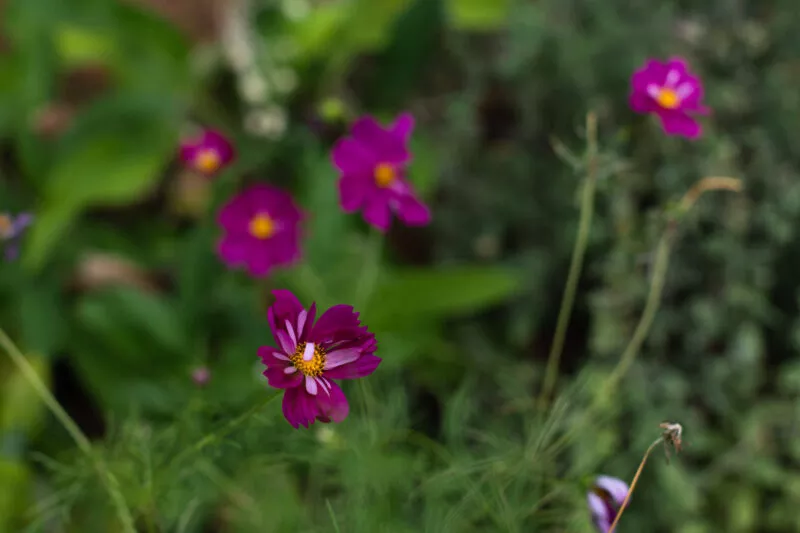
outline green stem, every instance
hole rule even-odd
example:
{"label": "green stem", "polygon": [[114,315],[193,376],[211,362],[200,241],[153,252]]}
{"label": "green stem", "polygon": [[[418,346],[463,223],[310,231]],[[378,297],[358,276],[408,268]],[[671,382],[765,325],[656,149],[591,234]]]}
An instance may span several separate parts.
{"label": "green stem", "polygon": [[222,439],[233,431],[253,415],[263,408],[280,395],[284,391],[278,390],[266,396],[263,401],[257,403],[241,415],[233,419],[220,428],[210,433],[191,447],[186,449],[177,456],[171,463],[177,466],[183,460],[192,455],[200,452],[208,446]]}
{"label": "green stem", "polygon": [[371,296],[380,273],[381,259],[381,255],[385,238],[383,234],[373,228],[369,237],[366,247],[366,255],[364,264],[356,286],[354,298],[354,306],[357,310],[361,310],[368,302]]}
{"label": "green stem", "polygon": [[588,113],[587,118],[587,171],[583,187],[578,230],[572,254],[572,258],[557,320],[557,324],[546,367],[545,376],[539,401],[541,408],[545,407],[556,385],[559,366],[571,314],[573,308],[589,238],[594,209],[594,200],[596,185],[596,175],[597,165],[596,160],[597,150],[596,119],[593,113]]}
{"label": "green stem", "polygon": [[670,221],[669,226],[660,239],[656,252],[653,270],[651,285],[644,309],[632,337],[614,369],[605,384],[604,396],[614,390],[628,370],[639,352],[653,323],[660,304],[665,282],[671,248],[671,242],[678,224],[674,221]]}
{"label": "green stem", "polygon": [[129,533],[136,533],[134,521],[121,493],[118,480],[107,467],[101,457],[96,454],[90,442],[77,425],[56,399],[21,352],[2,328],[0,328],[0,342],[12,361],[51,412],[73,439],[78,447],[93,464],[111,498],[124,532]]}

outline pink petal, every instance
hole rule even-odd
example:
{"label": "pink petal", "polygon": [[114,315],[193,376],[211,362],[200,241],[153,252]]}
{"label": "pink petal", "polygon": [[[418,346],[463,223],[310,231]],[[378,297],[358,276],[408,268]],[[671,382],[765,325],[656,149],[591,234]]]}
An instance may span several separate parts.
{"label": "pink petal", "polygon": [[367,179],[361,179],[353,177],[350,175],[344,175],[338,182],[340,202],[342,209],[346,212],[351,213],[359,210],[362,206],[369,190],[371,182]]}
{"label": "pink petal", "polygon": [[349,413],[349,404],[342,390],[336,383],[329,381],[330,387],[329,394],[321,393],[315,396],[319,411],[318,419],[324,422],[328,422],[332,421],[338,423],[343,421]]}
{"label": "pink petal", "polygon": [[251,243],[248,237],[243,238],[239,236],[226,236],[217,244],[217,252],[221,259],[230,267],[238,267],[246,262],[250,252]]}
{"label": "pink petal", "polygon": [[428,224],[432,218],[428,207],[411,194],[402,197],[397,200],[397,206],[395,210],[400,220],[409,226],[423,226]]}
{"label": "pink petal", "polygon": [[252,277],[264,277],[269,274],[276,262],[271,250],[271,246],[258,242],[249,247],[247,262],[247,270]]}
{"label": "pink petal", "polygon": [[382,360],[381,358],[370,354],[364,354],[356,360],[350,363],[325,371],[324,376],[331,379],[354,379],[368,376],[374,372]]}
{"label": "pink petal", "polygon": [[288,373],[284,370],[294,367],[288,366],[270,366],[262,373],[267,379],[270,386],[275,388],[286,389],[300,386],[303,379],[303,374],[298,371]]}
{"label": "pink petal", "polygon": [[388,201],[382,194],[373,194],[367,201],[367,205],[363,212],[363,217],[366,222],[372,225],[384,233],[388,231],[391,219],[391,214]]}
{"label": "pink petal", "polygon": [[317,409],[313,399],[306,392],[304,387],[295,387],[286,389],[282,403],[282,407],[283,413],[288,422],[296,429],[301,425],[307,428],[313,423],[317,415]]}
{"label": "pink petal", "polygon": [[664,131],[669,135],[683,136],[689,139],[694,140],[698,138],[701,134],[701,128],[700,124],[687,114],[678,112],[659,112],[658,115],[661,120]]}
{"label": "pink petal", "polygon": [[325,311],[314,326],[309,336],[309,340],[316,343],[337,342],[353,339],[361,333],[360,321],[352,306],[340,304],[332,307]]}
{"label": "pink petal", "polygon": [[332,150],[332,160],[335,166],[346,176],[364,179],[370,179],[374,166],[378,162],[371,150],[359,141],[349,138],[344,138],[337,141]]}
{"label": "pink petal", "polygon": [[262,346],[258,348],[257,353],[263,364],[269,366],[271,365],[284,366],[288,365],[288,357],[278,349],[271,346]]}
{"label": "pink petal", "polygon": [[390,128],[391,133],[399,138],[404,143],[409,142],[415,123],[414,116],[407,112],[399,115]]}
{"label": "pink petal", "polygon": [[410,154],[406,146],[406,140],[380,125],[371,115],[359,118],[353,125],[351,131],[353,138],[371,151],[376,162],[399,164],[407,162],[410,158]]}
{"label": "pink petal", "polygon": [[324,370],[329,370],[354,361],[361,355],[361,351],[356,348],[348,348],[346,349],[339,349],[326,354],[326,362],[324,366]]}

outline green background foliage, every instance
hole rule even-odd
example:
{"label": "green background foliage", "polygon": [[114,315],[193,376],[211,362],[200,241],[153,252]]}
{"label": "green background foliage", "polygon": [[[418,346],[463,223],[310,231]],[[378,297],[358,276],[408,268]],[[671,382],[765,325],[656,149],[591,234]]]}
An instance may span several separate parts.
{"label": "green background foliage", "polygon": [[[0,36],[0,209],[36,213],[19,262],[0,264],[0,323],[91,440],[95,459],[80,452],[23,376],[5,357],[0,362],[0,532],[122,532],[112,500],[97,475],[97,460],[112,474],[139,530],[150,532],[591,532],[584,490],[600,472],[629,480],[664,419],[684,424],[686,449],[676,460],[652,456],[618,531],[693,533],[789,532],[800,529],[800,441],[797,437],[800,376],[796,233],[800,211],[796,128],[800,121],[795,2],[580,0],[233,0],[195,4],[93,0],[4,0]],[[382,365],[371,378],[345,384],[352,411],[346,422],[297,431],[288,426],[262,375],[256,349],[272,342],[264,314],[273,288],[290,288],[307,304],[353,303],[378,337]],[[369,112],[387,121],[404,109],[417,117],[410,179],[434,211],[429,228],[394,227],[385,240],[371,233],[358,216],[341,213],[328,149],[354,117]],[[242,185],[258,180],[288,188],[308,214],[303,262],[261,281],[225,269],[215,255],[217,208]],[[665,137],[653,119],[632,114],[627,105],[629,76],[647,57],[685,56],[705,83],[707,104],[713,109],[697,142]],[[535,408],[577,227],[584,166],[585,116],[591,110],[598,116],[600,153],[596,213],[560,371],[557,397],[545,411]],[[610,396],[604,386],[637,324],[649,287],[653,253],[670,207],[702,176],[742,177],[746,192],[706,194],[678,229],[659,313],[640,355]],[[196,124],[218,127],[234,140],[240,156],[214,181],[192,180],[176,159],[178,140]],[[247,126],[249,116],[266,105],[288,115],[286,128],[269,137]],[[290,74],[296,85],[253,99],[246,79],[254,72],[273,89]],[[204,364],[212,373],[207,387],[195,386],[190,373]],[[555,141],[570,147],[573,161],[555,155]],[[214,22],[208,35],[195,31],[203,17]],[[240,8],[239,27],[227,24]]]}

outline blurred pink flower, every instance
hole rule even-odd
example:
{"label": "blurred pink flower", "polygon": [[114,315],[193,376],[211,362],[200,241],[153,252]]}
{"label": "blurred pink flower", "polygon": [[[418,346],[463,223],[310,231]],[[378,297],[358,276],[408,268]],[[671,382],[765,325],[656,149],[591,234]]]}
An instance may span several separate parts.
{"label": "blurred pink flower", "polygon": [[703,115],[709,113],[709,109],[702,104],[703,88],[701,81],[690,72],[685,61],[680,58],[671,58],[665,63],[651,59],[646,62],[644,66],[634,72],[631,80],[630,107],[639,114],[654,113],[659,117],[665,132],[669,135],[677,135],[692,139],[698,138],[701,134],[701,126],[691,115],[696,114]]}
{"label": "blurred pink flower", "polygon": [[278,347],[264,346],[259,348],[258,355],[267,368],[263,373],[272,387],[284,389],[283,412],[286,419],[295,429],[301,425],[307,428],[316,420],[323,422],[341,422],[349,414],[349,404],[342,390],[333,380],[361,378],[373,373],[382,360],[373,354],[377,347],[375,337],[366,326],[361,326],[358,315],[350,305],[336,305],[327,310],[315,323],[316,311],[315,303],[307,311],[289,290],[277,290],[272,292],[276,299],[268,311],[269,324]]}
{"label": "blurred pink flower", "polygon": [[218,252],[222,260],[231,268],[245,266],[252,277],[260,277],[268,275],[273,267],[291,264],[300,258],[301,254],[300,246],[302,213],[289,194],[273,186],[265,184],[255,184],[239,193],[225,204],[218,215],[218,222],[224,230],[224,234],[218,245]]}
{"label": "blurred pink flower", "polygon": [[587,501],[594,525],[600,533],[607,533],[615,519],[628,492],[628,485],[622,480],[608,476],[601,475],[596,478],[594,483],[587,495]]}
{"label": "blurred pink flower", "polygon": [[180,157],[187,166],[208,177],[212,176],[229,164],[233,159],[235,155],[234,149],[230,142],[218,131],[209,129],[202,132],[198,137],[185,140],[180,146]]}
{"label": "blurred pink flower", "polygon": [[408,113],[402,113],[389,128],[382,127],[374,118],[368,116],[358,119],[351,128],[351,136],[339,140],[332,150],[332,161],[341,173],[339,182],[340,202],[342,209],[349,213],[361,210],[365,221],[385,233],[389,229],[392,211],[408,226],[427,226],[431,218],[429,210],[416,196],[411,185],[404,177],[407,164],[411,158],[408,144],[414,125],[414,118]]}

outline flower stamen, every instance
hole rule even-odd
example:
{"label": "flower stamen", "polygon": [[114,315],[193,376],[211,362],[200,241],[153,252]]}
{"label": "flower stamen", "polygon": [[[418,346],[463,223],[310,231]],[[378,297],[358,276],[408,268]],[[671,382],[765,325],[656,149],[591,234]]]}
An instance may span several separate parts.
{"label": "flower stamen", "polygon": [[196,156],[194,161],[194,165],[196,169],[204,173],[210,173],[214,172],[220,168],[222,160],[217,150],[208,148],[199,151]]}
{"label": "flower stamen", "polygon": [[249,225],[249,231],[251,235],[257,239],[264,240],[268,239],[273,236],[276,230],[276,225],[272,218],[266,213],[260,212],[251,219]]}
{"label": "flower stamen", "polygon": [[288,358],[294,366],[298,370],[305,376],[316,378],[322,376],[326,359],[325,352],[320,346],[310,342],[303,342],[298,344],[297,348],[294,354]]}
{"label": "flower stamen", "polygon": [[396,175],[394,167],[392,165],[385,163],[380,163],[375,167],[374,174],[374,179],[377,186],[381,188],[387,188],[394,182]]}
{"label": "flower stamen", "polygon": [[681,98],[678,93],[678,92],[671,88],[663,87],[659,90],[655,99],[662,108],[669,109],[675,109],[681,104]]}

